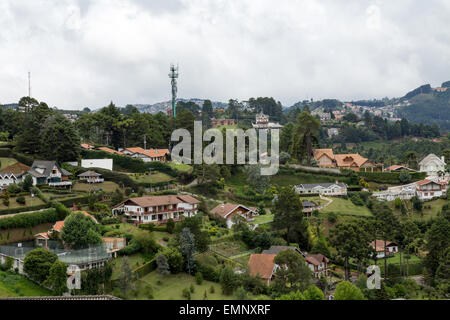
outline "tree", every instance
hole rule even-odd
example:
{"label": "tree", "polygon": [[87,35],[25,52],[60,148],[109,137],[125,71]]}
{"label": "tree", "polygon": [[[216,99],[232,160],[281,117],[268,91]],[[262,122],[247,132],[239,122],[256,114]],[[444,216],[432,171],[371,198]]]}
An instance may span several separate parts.
{"label": "tree", "polygon": [[306,154],[307,164],[311,166],[311,161],[313,153],[313,143],[318,141],[318,135],[320,127],[320,121],[313,117],[309,112],[304,111],[298,116],[296,125],[294,129],[293,136],[293,143],[290,154],[295,157],[301,159]]}
{"label": "tree", "polygon": [[280,266],[275,273],[275,277],[273,284],[274,289],[279,293],[286,293],[290,291],[300,290],[304,290],[308,287],[311,276],[311,271],[307,265],[304,258],[297,252],[293,250],[288,249],[280,251],[274,259],[274,263]]}
{"label": "tree", "polygon": [[163,254],[159,254],[157,257],[156,261],[157,265],[157,271],[162,275],[166,275],[170,274],[169,265],[166,256]]}
{"label": "tree", "polygon": [[67,267],[66,263],[62,262],[63,261],[56,260],[52,265],[49,271],[49,274],[47,278],[44,283],[44,285],[50,287],[57,295],[61,295],[68,290],[67,285]]}
{"label": "tree", "polygon": [[401,171],[399,175],[399,180],[402,184],[406,184],[410,182],[411,182],[412,177],[411,176],[409,172],[407,171]]}
{"label": "tree", "polygon": [[120,272],[118,276],[118,287],[121,289],[125,296],[127,296],[128,292],[133,289],[133,282],[134,278],[133,274],[128,257],[124,256],[122,259],[121,267],[120,268]]}
{"label": "tree", "polygon": [[306,250],[310,250],[310,240],[306,222],[303,218],[302,206],[296,193],[292,187],[282,187],[275,203],[273,211],[274,216],[273,227],[276,230],[286,230],[285,239],[288,243],[297,243]]}
{"label": "tree", "polygon": [[297,292],[291,292],[287,294],[284,294],[275,299],[277,300],[306,300],[301,291],[299,290],[295,291]]}
{"label": "tree", "polygon": [[205,252],[208,248],[210,241],[210,234],[206,231],[202,231],[202,216],[198,215],[197,216],[186,218],[176,224],[175,231],[178,235],[179,242],[181,242],[180,235],[183,228],[188,228],[193,235],[194,235],[196,251],[201,252]]}
{"label": "tree", "polygon": [[170,269],[170,273],[172,274],[176,274],[182,271],[183,267],[183,256],[180,251],[176,248],[174,247],[168,247],[163,250],[163,254],[167,257],[167,261]]}
{"label": "tree", "polygon": [[211,126],[211,118],[213,115],[213,111],[212,104],[210,100],[204,100],[202,107],[202,123],[204,128],[210,128]]}
{"label": "tree", "polygon": [[291,158],[290,154],[286,152],[282,151],[283,152],[280,152],[279,160],[281,164],[286,164]]}
{"label": "tree", "polygon": [[175,226],[175,221],[171,218],[169,218],[166,224],[166,229],[169,234],[172,234],[174,230]]}
{"label": "tree", "polygon": [[51,268],[55,261],[57,261],[57,256],[52,252],[43,248],[37,248],[27,253],[24,260],[24,266],[23,270],[30,278],[40,283],[44,282],[48,278]]}
{"label": "tree", "polygon": [[65,118],[61,116],[50,116],[43,125],[44,127],[40,144],[41,154],[48,159],[53,159],[62,162],[78,159],[81,151],[80,142],[80,138],[73,124]]}
{"label": "tree", "polygon": [[236,276],[233,270],[229,266],[225,266],[222,270],[220,274],[220,281],[219,281],[221,285],[223,294],[227,295],[231,295],[233,292],[236,286]]}
{"label": "tree", "polygon": [[156,251],[160,247],[156,241],[153,236],[153,234],[148,231],[144,230],[136,230],[138,231],[134,232],[133,239],[137,241],[139,244],[143,253],[146,254],[150,254]]}
{"label": "tree", "polygon": [[195,252],[195,238],[194,236],[189,229],[190,228],[183,228],[181,233],[180,236],[180,250],[185,260],[186,266],[187,269],[189,274],[191,274],[193,270],[195,262],[193,255]]}
{"label": "tree", "polygon": [[290,152],[293,140],[293,137],[294,125],[292,122],[288,122],[281,130],[280,137],[280,158],[281,156],[281,152],[286,152],[286,153]]}
{"label": "tree", "polygon": [[122,192],[118,189],[116,189],[111,199],[112,204],[115,205],[116,205],[122,202],[124,198]]}
{"label": "tree", "polygon": [[368,232],[358,223],[352,221],[348,222],[343,222],[336,224],[335,228],[330,230],[330,236],[329,243],[336,249],[339,256],[345,259],[345,280],[349,279],[349,273],[348,262],[350,257],[353,257],[359,260],[363,260],[369,256],[370,250],[369,245],[370,241]]}
{"label": "tree", "polygon": [[255,187],[255,188],[257,192],[261,192],[266,189],[269,185],[270,179],[270,177],[266,175],[261,175],[261,166],[262,165],[259,164],[255,165],[251,165],[247,166],[246,171],[248,176],[247,181],[250,184]]}
{"label": "tree", "polygon": [[101,235],[97,231],[97,226],[91,217],[86,216],[81,213],[71,213],[64,221],[64,226],[61,235],[61,239],[69,246],[75,248],[84,248],[91,244],[98,244],[102,243]]}
{"label": "tree", "polygon": [[406,276],[408,276],[409,272],[409,262],[411,247],[412,246],[415,239],[420,235],[420,231],[416,224],[410,219],[405,219],[407,220],[402,221],[400,227],[401,232],[399,233],[403,235],[402,243],[404,246],[406,250]]}
{"label": "tree", "polygon": [[304,299],[307,300],[324,300],[324,294],[317,286],[313,285],[310,285],[303,293]]}
{"label": "tree", "polygon": [[23,190],[27,192],[31,192],[30,191],[33,185],[33,180],[32,176],[27,174],[24,179],[23,182]]}
{"label": "tree", "polygon": [[360,289],[348,281],[342,281],[337,285],[334,296],[334,300],[366,300],[366,299]]}
{"label": "tree", "polygon": [[426,249],[428,250],[428,254],[425,258],[424,262],[427,269],[432,278],[432,284],[434,284],[434,278],[441,264],[446,261],[446,251],[450,244],[450,224],[449,220],[442,217],[438,217],[433,223],[427,232],[425,237],[426,241]]}

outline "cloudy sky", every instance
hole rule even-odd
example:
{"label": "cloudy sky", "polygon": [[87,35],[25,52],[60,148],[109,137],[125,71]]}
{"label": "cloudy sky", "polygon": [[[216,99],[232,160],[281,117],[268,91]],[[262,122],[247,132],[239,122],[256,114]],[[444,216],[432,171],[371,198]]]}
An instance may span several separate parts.
{"label": "cloudy sky", "polygon": [[180,63],[179,96],[185,98],[193,97],[224,101],[233,98],[241,100],[258,96],[272,96],[286,106],[307,98],[321,99],[326,98],[352,99],[401,96],[411,89],[426,83],[437,86],[450,78],[450,0],[224,0],[0,0],[0,103],[17,102],[28,90],[27,72],[31,70],[32,84],[32,96],[53,106],[64,108],[101,107],[113,100],[118,106],[130,103],[153,103],[170,99],[169,66],[171,62]]}

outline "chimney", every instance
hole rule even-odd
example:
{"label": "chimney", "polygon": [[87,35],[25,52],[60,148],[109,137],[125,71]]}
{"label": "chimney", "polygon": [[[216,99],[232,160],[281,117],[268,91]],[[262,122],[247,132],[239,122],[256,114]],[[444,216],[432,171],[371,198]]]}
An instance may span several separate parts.
{"label": "chimney", "polygon": [[335,180],[335,184],[338,184],[340,182],[337,180]]}

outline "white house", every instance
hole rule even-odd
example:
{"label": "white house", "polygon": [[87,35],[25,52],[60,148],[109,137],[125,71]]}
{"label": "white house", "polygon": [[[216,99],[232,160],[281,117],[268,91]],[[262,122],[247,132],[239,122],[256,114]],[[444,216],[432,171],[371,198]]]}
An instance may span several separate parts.
{"label": "white house", "polygon": [[80,180],[84,180],[88,183],[100,183],[104,182],[104,179],[102,177],[102,175],[94,171],[90,170],[87,171],[78,175],[78,176]]}
{"label": "white house", "polygon": [[248,221],[257,215],[257,208],[249,208],[243,205],[238,204],[224,203],[217,206],[209,213],[220,216],[226,219],[227,227],[231,228],[234,223],[233,217],[238,216],[242,218],[243,220]]}
{"label": "white house", "polygon": [[318,194],[326,196],[341,196],[347,194],[347,185],[344,183],[336,181],[335,183],[328,183],[306,184],[302,184],[294,186],[295,191],[300,194]]}
{"label": "white house", "polygon": [[113,214],[117,214],[122,213],[136,224],[149,223],[162,224],[166,223],[168,219],[172,219],[176,221],[183,219],[185,217],[191,217],[196,215],[198,211],[198,204],[200,201],[189,195],[164,195],[160,196],[147,196],[128,199],[112,208]]}
{"label": "white house", "polygon": [[113,169],[113,159],[82,159],[81,162],[81,167],[86,168],[100,168],[112,171]]}
{"label": "white house", "polygon": [[398,252],[398,245],[390,241],[386,241],[386,249],[385,251],[384,244],[384,240],[374,240],[376,241],[372,241],[370,245],[372,246],[372,247],[376,252],[376,253],[377,258],[383,258],[387,256],[391,256]]}
{"label": "white house", "polygon": [[2,172],[4,173],[0,173],[0,190],[2,190],[6,188],[10,185],[12,184],[16,184],[20,181],[19,180],[13,173],[7,172]]}
{"label": "white house", "polygon": [[427,179],[426,179],[416,183],[417,186],[416,191],[417,197],[421,200],[426,200],[442,196],[446,192],[447,188],[447,183],[445,182],[438,182]]}
{"label": "white house", "polygon": [[428,176],[438,176],[439,171],[440,172],[445,172],[445,169],[446,165],[444,155],[440,158],[438,157],[434,154],[429,154],[421,161],[419,163],[420,172],[426,172]]}
{"label": "white house", "polygon": [[138,147],[133,147],[131,148],[126,148],[120,151],[124,154],[134,158],[140,158],[145,162],[149,162],[158,161],[165,162],[167,159],[167,155],[169,154],[169,150],[167,149],[145,149]]}

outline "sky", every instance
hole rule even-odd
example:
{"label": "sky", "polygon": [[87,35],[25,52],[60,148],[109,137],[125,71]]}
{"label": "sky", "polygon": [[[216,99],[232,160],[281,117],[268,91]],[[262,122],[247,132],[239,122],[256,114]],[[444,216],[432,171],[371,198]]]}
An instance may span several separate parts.
{"label": "sky", "polygon": [[130,104],[150,104],[170,99],[169,67],[171,63],[179,64],[178,96],[184,98],[204,98],[225,102],[231,99],[245,100],[251,97],[269,96],[287,106],[306,99],[335,98],[348,101],[352,100],[402,96],[407,92],[423,84],[430,83],[434,88],[450,78],[450,1],[444,0],[213,0],[0,0],[0,103],[13,103],[28,94],[28,72],[31,72],[31,95],[38,100],[62,109],[77,109],[103,107],[112,101],[119,106]]}

